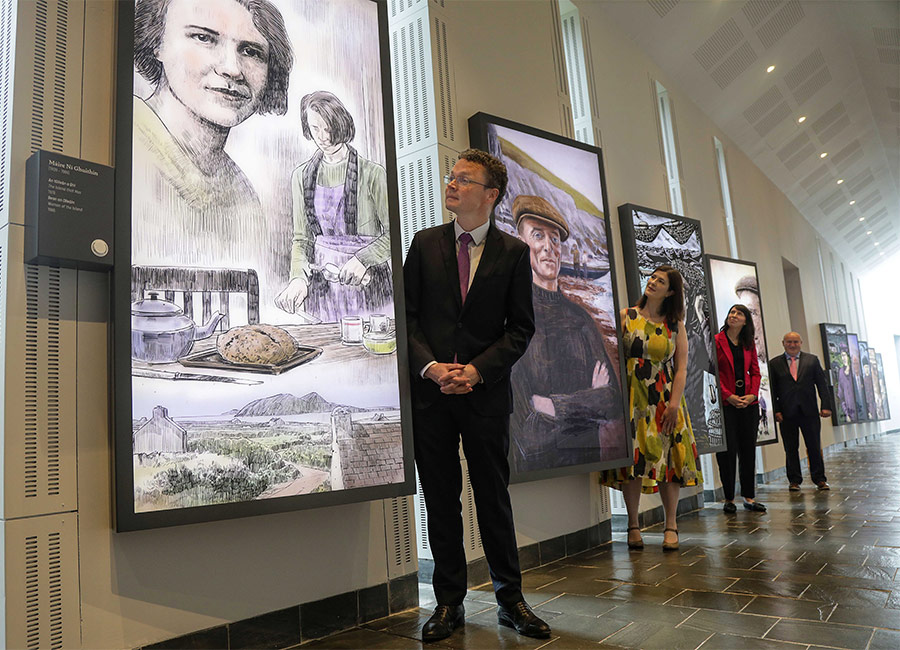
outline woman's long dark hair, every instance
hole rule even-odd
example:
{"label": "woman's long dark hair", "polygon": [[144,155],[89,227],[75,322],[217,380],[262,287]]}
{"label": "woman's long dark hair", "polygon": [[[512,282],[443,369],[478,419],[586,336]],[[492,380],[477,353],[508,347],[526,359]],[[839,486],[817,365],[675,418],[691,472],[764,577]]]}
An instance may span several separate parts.
{"label": "woman's long dark hair", "polygon": [[[673,292],[671,296],[667,296],[663,301],[661,311],[667,324],[671,329],[675,330],[679,322],[683,320],[685,311],[684,304],[684,296],[683,279],[679,271],[675,268],[667,264],[663,264],[656,268],[652,273],[662,272],[666,273],[669,284],[669,289]],[[647,295],[643,294],[638,303],[638,308],[644,308],[647,302]]]}
{"label": "woman's long dark hair", "polygon": [[[755,345],[755,327],[751,313],[745,305],[739,303],[732,306],[729,311],[736,309],[744,314],[746,320],[738,335],[738,343],[745,349],[752,349]],[[723,325],[720,331],[727,333],[728,325],[726,316],[726,321]]]}

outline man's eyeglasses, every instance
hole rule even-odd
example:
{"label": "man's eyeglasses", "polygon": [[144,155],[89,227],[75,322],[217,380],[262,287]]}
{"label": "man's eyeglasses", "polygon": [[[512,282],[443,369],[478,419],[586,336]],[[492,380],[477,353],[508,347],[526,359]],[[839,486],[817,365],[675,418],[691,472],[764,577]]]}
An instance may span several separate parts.
{"label": "man's eyeglasses", "polygon": [[455,182],[458,187],[464,188],[474,184],[479,185],[487,189],[491,189],[494,187],[465,177],[457,177],[451,174],[443,176],[443,180],[446,185],[448,185]]}

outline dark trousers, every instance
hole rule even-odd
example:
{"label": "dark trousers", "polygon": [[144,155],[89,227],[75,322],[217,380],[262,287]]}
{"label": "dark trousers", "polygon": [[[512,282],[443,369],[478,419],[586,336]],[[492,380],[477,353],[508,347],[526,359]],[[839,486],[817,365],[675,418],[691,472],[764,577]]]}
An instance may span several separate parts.
{"label": "dark trousers", "polygon": [[734,499],[735,487],[735,475],[736,463],[739,467],[741,490],[741,496],[751,499],[755,497],[755,475],[756,445],[760,415],[758,404],[739,409],[726,403],[724,409],[724,419],[727,450],[715,454],[722,482],[725,499],[730,502]]}
{"label": "dark trousers", "polygon": [[808,416],[798,415],[789,418],[785,417],[781,425],[782,440],[786,456],[786,472],[789,483],[798,484],[802,483],[802,478],[799,454],[799,434],[802,430],[804,442],[807,450],[810,474],[813,482],[817,484],[826,481],[820,436],[821,423],[818,415]]}
{"label": "dark trousers", "polygon": [[513,517],[508,488],[509,416],[487,417],[478,415],[469,408],[464,396],[442,396],[433,405],[413,413],[415,457],[428,515],[428,536],[434,560],[433,587],[437,603],[441,605],[460,605],[467,591],[467,579],[461,508],[462,475],[459,457],[459,442],[461,437],[472,488],[482,543],[498,603],[509,607],[522,599],[521,578]]}

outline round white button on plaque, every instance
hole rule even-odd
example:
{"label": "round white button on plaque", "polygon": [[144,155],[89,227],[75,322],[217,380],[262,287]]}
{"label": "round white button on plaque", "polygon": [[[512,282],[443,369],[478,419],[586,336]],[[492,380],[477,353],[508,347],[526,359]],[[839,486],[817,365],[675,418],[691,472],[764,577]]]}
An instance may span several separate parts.
{"label": "round white button on plaque", "polygon": [[106,256],[109,252],[109,245],[104,240],[100,239],[94,239],[91,244],[91,250],[94,255],[101,258]]}

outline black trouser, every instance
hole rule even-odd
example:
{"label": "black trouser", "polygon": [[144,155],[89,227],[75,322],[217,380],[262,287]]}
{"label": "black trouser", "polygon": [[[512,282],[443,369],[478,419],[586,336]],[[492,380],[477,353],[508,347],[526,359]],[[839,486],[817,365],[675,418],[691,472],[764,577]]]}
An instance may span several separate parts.
{"label": "black trouser", "polygon": [[739,462],[741,493],[744,498],[755,498],[755,473],[756,445],[760,416],[758,404],[739,409],[726,403],[724,407],[724,419],[727,450],[715,454],[722,482],[725,499],[730,502],[734,499],[735,487],[735,465]]}
{"label": "black trouser", "polygon": [[781,425],[782,440],[786,456],[786,472],[789,483],[798,485],[802,482],[802,478],[799,454],[799,434],[801,430],[807,451],[810,473],[813,483],[817,484],[826,481],[820,436],[821,424],[818,414],[811,416],[798,415],[789,418],[785,417]]}
{"label": "black trouser", "polygon": [[494,417],[480,416],[472,411],[463,396],[441,396],[433,405],[413,413],[415,456],[427,510],[429,541],[434,560],[433,587],[437,603],[441,605],[460,605],[466,595],[467,579],[461,507],[462,476],[458,450],[461,436],[474,497],[482,543],[498,603],[508,607],[523,599],[521,591],[521,577],[512,511],[508,490],[509,472],[508,456],[509,444],[509,415]]}

